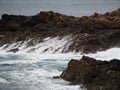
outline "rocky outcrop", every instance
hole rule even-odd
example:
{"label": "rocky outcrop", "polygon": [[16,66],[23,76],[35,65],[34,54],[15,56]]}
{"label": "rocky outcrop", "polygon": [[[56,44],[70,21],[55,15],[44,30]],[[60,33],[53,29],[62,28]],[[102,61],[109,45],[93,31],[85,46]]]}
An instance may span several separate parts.
{"label": "rocky outcrop", "polygon": [[[63,37],[67,35],[71,35],[71,37],[73,40],[71,45],[69,46],[67,51],[62,51],[65,52],[75,51],[77,52],[81,51],[84,53],[90,53],[90,52],[94,53],[97,51],[105,50],[110,48],[113,47],[119,47],[120,45],[120,9],[119,9],[112,12],[104,14],[100,14],[96,13],[95,14],[91,16],[87,16],[79,17],[68,16],[50,11],[48,12],[41,12],[34,16],[30,16],[12,15],[8,15],[6,14],[2,15],[2,19],[0,21],[0,46],[4,45],[5,44],[9,44],[12,42],[24,41],[32,38],[33,40],[37,39],[41,39],[38,41],[42,42],[44,38],[49,37],[57,37],[55,36]],[[28,46],[33,45],[34,45],[33,41],[31,41]]]}
{"label": "rocky outcrop", "polygon": [[87,88],[87,90],[120,90],[120,60],[115,59],[108,61],[102,61],[98,60],[85,56],[83,56],[81,60],[71,60],[68,64],[68,65],[67,69],[59,76],[65,80],[70,81],[72,85],[73,84],[77,84],[81,85],[81,83],[83,88]]}

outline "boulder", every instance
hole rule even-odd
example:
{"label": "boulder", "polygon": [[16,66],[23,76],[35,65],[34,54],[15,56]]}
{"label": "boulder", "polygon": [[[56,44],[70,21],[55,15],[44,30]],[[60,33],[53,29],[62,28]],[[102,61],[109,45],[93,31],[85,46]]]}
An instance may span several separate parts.
{"label": "boulder", "polygon": [[63,79],[71,82],[71,84],[77,84],[82,85],[82,87],[87,89],[88,90],[120,90],[120,60],[115,59],[108,61],[102,61],[98,60],[85,56],[83,56],[81,60],[71,60],[68,64],[67,70],[63,71],[63,73],[59,76]]}

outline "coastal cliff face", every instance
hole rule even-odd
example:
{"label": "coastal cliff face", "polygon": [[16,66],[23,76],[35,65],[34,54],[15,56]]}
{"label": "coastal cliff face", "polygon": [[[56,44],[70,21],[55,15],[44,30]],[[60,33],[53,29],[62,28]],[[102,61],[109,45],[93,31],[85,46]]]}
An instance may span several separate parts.
{"label": "coastal cliff face", "polygon": [[81,60],[77,61],[79,60],[71,60],[68,64],[68,65],[67,69],[59,76],[65,80],[70,81],[72,85],[73,84],[77,84],[82,85],[82,88],[89,90],[120,90],[120,60],[115,59],[108,61],[102,61],[94,59],[89,57],[83,56]]}
{"label": "coastal cliff face", "polygon": [[[50,11],[48,12],[41,12],[34,16],[28,16],[12,15],[8,15],[6,14],[2,15],[2,19],[0,21],[0,46],[5,45],[5,44],[9,46],[9,44],[14,43],[12,42],[17,42],[21,41],[23,43],[26,41],[31,40],[27,43],[27,47],[35,45],[37,43],[43,42],[45,38],[50,37],[50,38],[59,37],[64,38],[64,37],[69,35],[69,38],[71,38],[70,42],[71,42],[69,46],[67,47],[68,49],[62,51],[63,53],[68,52],[74,51],[78,52],[81,51],[84,53],[91,53],[89,52],[95,53],[96,51],[100,51],[108,49],[112,47],[119,47],[120,45],[120,9],[119,9],[112,12],[108,13],[102,15],[102,14],[95,13],[94,15],[90,16],[77,17],[69,16],[64,15]],[[13,50],[8,50],[11,51],[15,51]],[[19,48],[16,49],[19,50]]]}

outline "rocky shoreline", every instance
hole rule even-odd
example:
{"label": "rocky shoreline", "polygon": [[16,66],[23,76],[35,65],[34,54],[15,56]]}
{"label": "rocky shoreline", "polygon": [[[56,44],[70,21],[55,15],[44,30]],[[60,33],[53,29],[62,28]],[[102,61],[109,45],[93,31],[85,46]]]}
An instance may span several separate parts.
{"label": "rocky shoreline", "polygon": [[[117,10],[103,14],[94,13],[96,14],[89,16],[78,17],[68,16],[51,11],[47,12],[41,12],[34,16],[9,15],[6,14],[2,15],[2,19],[0,21],[0,47],[4,45],[8,45],[3,48],[9,47],[8,46],[13,43],[20,42],[21,42],[20,45],[27,41],[27,47],[32,46],[33,46],[37,43],[44,42],[44,39],[50,37],[50,38],[57,37],[62,37],[58,39],[60,39],[65,37],[66,36],[70,36],[70,42],[71,42],[68,48],[69,49],[66,49],[62,47],[63,49],[62,53],[71,52],[75,52],[90,53],[94,53],[98,51],[101,51],[106,50],[113,47],[120,47],[120,9],[117,9]],[[71,84],[76,84],[83,85],[83,88],[87,88],[87,90],[120,90],[120,61],[116,59],[114,59],[110,61],[102,61],[94,59],[89,57],[83,56],[81,60],[71,60],[68,65],[67,69],[58,77],[55,78],[61,78],[63,79],[71,82]],[[15,48],[15,47],[10,49],[12,50],[8,50],[8,52],[15,52],[19,51],[19,48]],[[45,48],[44,52],[45,51],[49,50],[49,48]],[[58,48],[54,51],[56,51],[62,48]]]}
{"label": "rocky shoreline", "polygon": [[[43,42],[43,38],[44,39],[48,37],[56,37],[58,36],[62,38],[68,35],[72,38],[71,43],[71,45],[69,45],[68,49],[62,51],[63,53],[75,51],[76,52],[82,51],[82,53],[94,53],[97,51],[102,51],[108,49],[112,47],[119,47],[120,45],[120,9],[117,9],[117,10],[103,14],[101,14],[95,13],[95,14],[91,16],[87,16],[79,17],[68,16],[54,12],[51,11],[47,12],[41,12],[34,16],[30,16],[12,15],[8,15],[6,14],[2,15],[2,19],[0,21],[0,46],[7,44],[9,45],[10,43],[22,41],[22,42],[32,39],[32,40],[28,42],[28,47],[31,46],[35,45],[37,43]],[[14,51],[12,50],[14,49],[10,50],[8,51]],[[34,41],[37,41],[35,44]],[[19,48],[15,49],[18,50],[19,50]]]}
{"label": "rocky shoreline", "polygon": [[61,77],[55,77],[57,78],[61,78],[65,80],[72,82],[70,83],[75,85],[77,84],[82,85],[83,90],[85,89],[90,90],[120,90],[120,60],[115,59],[108,61],[102,61],[98,60],[85,56],[83,56],[81,60],[71,60],[68,64],[68,66],[66,70],[64,71],[63,72],[60,76]]}

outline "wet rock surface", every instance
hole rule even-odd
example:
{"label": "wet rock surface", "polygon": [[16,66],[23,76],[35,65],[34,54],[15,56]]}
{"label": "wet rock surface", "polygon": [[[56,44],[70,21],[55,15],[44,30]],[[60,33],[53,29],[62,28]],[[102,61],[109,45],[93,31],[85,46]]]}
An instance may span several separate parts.
{"label": "wet rock surface", "polygon": [[120,90],[120,60],[115,59],[108,61],[102,61],[98,60],[85,56],[83,56],[81,60],[71,60],[68,64],[68,65],[67,69],[59,76],[65,80],[70,81],[72,85],[73,84],[77,84],[81,85],[82,83],[82,88],[86,88],[88,90]]}
{"label": "wet rock surface", "polygon": [[47,12],[41,12],[34,16],[30,16],[12,15],[8,15],[6,14],[2,15],[2,19],[0,21],[0,46],[4,45],[5,44],[9,44],[14,41],[15,42],[24,41],[22,42],[29,40],[27,39],[38,40],[39,38],[39,42],[33,43],[33,41],[30,42],[28,46],[33,45],[37,43],[42,42],[44,38],[51,37],[57,37],[55,36],[63,37],[67,35],[70,35],[73,40],[71,42],[73,43],[68,47],[68,51],[62,51],[65,52],[74,51],[78,52],[81,51],[84,53],[91,53],[89,52],[95,53],[96,51],[100,51],[108,49],[112,47],[119,47],[120,45],[120,9],[119,9],[112,12],[104,14],[100,14],[96,13],[95,14],[91,16],[87,16],[79,17],[68,16],[54,12],[51,11]]}
{"label": "wet rock surface", "polygon": [[20,50],[17,48],[13,49],[12,49],[6,52],[11,52],[15,53]]}

